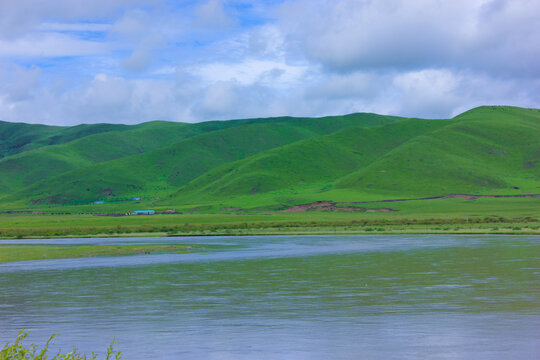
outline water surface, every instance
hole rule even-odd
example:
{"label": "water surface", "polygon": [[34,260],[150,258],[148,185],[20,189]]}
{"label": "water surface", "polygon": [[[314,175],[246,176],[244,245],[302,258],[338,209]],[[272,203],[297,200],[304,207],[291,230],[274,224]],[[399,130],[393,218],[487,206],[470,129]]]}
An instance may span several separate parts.
{"label": "water surface", "polygon": [[[67,351],[75,345],[85,352],[102,352],[114,336],[126,359],[416,359],[536,359],[540,358],[540,238],[536,236],[320,236],[152,238],[17,240],[17,243],[95,243],[99,244],[174,243],[198,244],[200,251],[193,253],[32,261],[0,264],[0,343],[14,339],[20,328],[31,330],[30,341],[42,344],[51,333],[57,333],[56,345]],[[205,248],[209,244],[222,246]]]}

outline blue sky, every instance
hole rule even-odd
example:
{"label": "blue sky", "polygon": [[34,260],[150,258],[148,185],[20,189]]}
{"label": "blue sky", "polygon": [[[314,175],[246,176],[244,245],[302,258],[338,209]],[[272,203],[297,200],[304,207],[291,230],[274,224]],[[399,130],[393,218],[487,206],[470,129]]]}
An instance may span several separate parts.
{"label": "blue sky", "polygon": [[157,119],[190,122],[209,120],[288,115],[299,116],[320,116],[364,111],[418,117],[449,117],[475,106],[491,103],[540,108],[540,19],[540,2],[533,0],[428,0],[384,0],[292,0],[258,1],[234,0],[173,1],[157,0],[48,0],[0,0],[0,120],[61,125],[102,122],[135,123]]}

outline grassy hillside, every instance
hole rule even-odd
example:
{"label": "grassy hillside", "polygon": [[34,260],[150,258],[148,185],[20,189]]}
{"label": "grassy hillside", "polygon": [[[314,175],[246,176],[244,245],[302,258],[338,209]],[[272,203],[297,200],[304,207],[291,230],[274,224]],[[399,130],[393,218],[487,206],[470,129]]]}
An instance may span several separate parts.
{"label": "grassy hillside", "polygon": [[[220,165],[246,157],[268,149],[277,147],[303,139],[327,134],[342,128],[354,125],[368,127],[399,120],[400,118],[382,116],[371,114],[354,114],[346,116],[329,117],[317,119],[293,118],[256,119],[225,122],[214,122],[189,125],[191,132],[205,132],[164,148],[139,155],[124,157],[94,165],[89,164],[89,154],[81,152],[81,146],[76,142],[70,143],[67,147],[72,153],[61,155],[70,160],[62,162],[63,168],[58,172],[63,174],[34,184],[12,196],[7,200],[29,199],[33,202],[47,203],[84,202],[111,197],[120,198],[136,196],[156,197],[168,195],[187,182]],[[114,145],[120,147],[124,153],[130,149],[137,151],[137,147],[123,145],[135,140],[129,137],[130,132],[122,132]],[[56,155],[59,149],[44,149],[47,156]],[[141,139],[148,129],[140,129]],[[31,180],[36,178],[31,172],[26,178]],[[157,139],[158,143],[163,145],[167,142]],[[105,149],[105,153],[110,154],[115,152]],[[29,164],[36,162],[29,157]],[[17,168],[11,162],[9,168]],[[78,168],[68,172],[69,167]],[[95,139],[81,139],[87,142]],[[12,162],[22,162],[18,158]],[[89,148],[87,143],[82,149]],[[106,156],[101,156],[103,162]]]}
{"label": "grassy hillside", "polygon": [[122,131],[130,129],[128,125],[112,124],[86,124],[70,127],[51,126],[35,124],[15,123],[0,121],[0,158],[20,153],[25,151],[39,148],[45,146],[67,143],[76,139],[94,134],[111,131]]}
{"label": "grassy hillside", "polygon": [[[216,212],[225,209],[282,209],[289,206],[317,201],[354,202],[428,197],[452,194],[523,195],[540,193],[540,110],[510,107],[479,107],[447,120],[423,120],[364,114],[319,118],[289,118],[250,119],[192,124],[154,122],[86,136],[62,144],[45,146],[0,159],[0,207],[9,209],[48,204],[82,205],[98,199],[112,201],[142,196],[143,206],[156,208],[203,209]],[[123,211],[133,205],[110,204],[96,211]],[[94,211],[86,206],[79,206],[86,211]]]}
{"label": "grassy hillside", "polygon": [[390,152],[379,161],[346,176],[335,183],[337,188],[402,195],[407,197],[422,196],[431,196],[456,193],[540,193],[540,111],[506,108],[481,108],[456,118],[457,122],[425,136],[418,137]]}
{"label": "grassy hillside", "polygon": [[536,110],[507,107],[480,107],[450,120],[409,120],[369,129],[349,129],[327,136],[300,142],[252,156],[241,161],[224,165],[194,180],[172,196],[170,204],[180,203],[201,204],[220,203],[223,208],[234,207],[246,208],[272,205],[283,206],[326,200],[346,202],[398,198],[413,198],[465,193],[470,194],[540,194],[540,112]]}
{"label": "grassy hillside", "polygon": [[[63,144],[91,135],[113,131],[127,131],[140,126],[145,127],[144,124],[131,126],[119,124],[83,124],[71,127],[65,126],[51,126],[39,124],[16,123],[0,121],[0,158],[6,157],[30,150],[37,149],[45,146]],[[278,117],[280,118],[260,119],[248,119],[225,121],[212,121],[196,124],[189,124],[189,129],[193,134],[202,133],[245,124],[260,122],[274,122],[287,121],[289,117]]]}
{"label": "grassy hillside", "polygon": [[171,122],[155,121],[132,126],[122,125],[101,124],[66,127],[0,122],[0,196],[14,192],[43,180],[74,170],[102,162],[140,153],[167,146],[184,138],[207,132],[253,123],[268,121],[282,121],[286,118],[277,118],[273,119],[251,119],[227,121],[215,121],[196,124],[187,124]]}
{"label": "grassy hillside", "polygon": [[0,194],[6,194],[69,171],[93,165],[102,162],[135,154],[139,154],[165,146],[194,134],[188,125],[180,123],[158,122],[149,122],[121,132],[115,131],[91,135],[65,144],[48,146],[28,151],[12,156],[7,157],[0,160]]}
{"label": "grassy hillside", "polygon": [[370,128],[353,127],[342,130],[332,134],[298,142],[258,154],[220,167],[191,182],[174,195],[175,199],[225,198],[232,196],[255,194],[312,184],[328,184],[352,171],[365,167],[408,140],[422,134],[431,132],[447,125],[453,121],[408,119],[396,123]]}

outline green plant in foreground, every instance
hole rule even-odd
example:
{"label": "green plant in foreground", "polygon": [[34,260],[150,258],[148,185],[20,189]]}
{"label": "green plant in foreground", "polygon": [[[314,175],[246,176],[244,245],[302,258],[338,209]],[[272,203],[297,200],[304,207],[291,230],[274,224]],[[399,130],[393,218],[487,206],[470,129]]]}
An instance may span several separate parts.
{"label": "green plant in foreground", "polygon": [[[55,355],[50,358],[47,353],[50,345],[56,335],[52,335],[41,350],[37,349],[36,345],[32,344],[28,347],[25,347],[21,342],[30,334],[22,329],[13,344],[8,342],[0,352],[0,360],[70,360],[93,360],[97,359],[97,355],[93,353],[89,356],[82,354],[76,349],[67,353],[61,353],[61,350]],[[122,360],[121,353],[112,349],[115,342],[114,338],[107,350],[105,360]]]}

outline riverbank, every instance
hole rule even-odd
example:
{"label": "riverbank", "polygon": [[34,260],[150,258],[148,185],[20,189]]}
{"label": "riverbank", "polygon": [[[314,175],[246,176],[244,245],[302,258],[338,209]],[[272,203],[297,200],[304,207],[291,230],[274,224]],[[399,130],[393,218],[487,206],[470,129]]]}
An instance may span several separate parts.
{"label": "riverbank", "polygon": [[282,221],[272,222],[208,223],[173,225],[156,224],[152,225],[127,225],[92,227],[83,227],[25,228],[16,228],[0,230],[1,239],[48,238],[128,237],[198,236],[237,236],[260,235],[311,235],[338,234],[485,234],[503,234],[540,235],[540,222],[536,219],[483,219],[483,223],[476,220],[460,218],[462,219],[407,219],[395,221],[382,219],[370,221],[324,221],[288,222]]}
{"label": "riverbank", "polygon": [[[473,223],[464,219],[433,219],[397,221],[393,223],[389,220],[380,219],[372,222],[360,222],[356,221],[339,223],[319,222],[276,222],[203,224],[182,226],[154,226],[144,225],[144,231],[135,227],[75,228],[25,229],[13,229],[9,238],[4,230],[4,239],[16,239],[33,238],[37,239],[58,238],[111,238],[128,237],[132,238],[145,237],[229,236],[290,235],[396,235],[446,234],[477,235],[488,234],[511,235],[540,235],[540,222],[521,219],[521,221],[502,219],[487,219],[493,222]],[[0,263],[19,261],[107,256],[117,256],[174,253],[186,253],[197,250],[198,246],[189,244],[96,245],[82,244],[58,245],[38,244],[40,245],[4,243],[0,239]]]}
{"label": "riverbank", "polygon": [[540,234],[540,222],[533,219],[493,219],[487,222],[473,222],[467,219],[407,219],[398,221],[383,220],[369,221],[334,221],[278,222],[205,223],[199,224],[165,225],[157,223],[153,225],[130,225],[82,227],[71,226],[67,227],[41,228],[16,228],[0,230],[0,239],[49,238],[124,237],[199,236],[228,236],[269,235],[350,234],[370,234],[374,233],[385,234]]}

